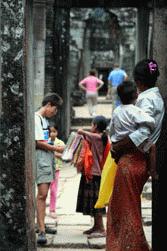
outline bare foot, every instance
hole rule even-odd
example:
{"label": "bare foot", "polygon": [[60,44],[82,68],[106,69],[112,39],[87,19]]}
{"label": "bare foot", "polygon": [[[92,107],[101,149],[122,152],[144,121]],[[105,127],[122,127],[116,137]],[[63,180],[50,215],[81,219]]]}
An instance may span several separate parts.
{"label": "bare foot", "polygon": [[83,234],[88,234],[88,235],[92,233],[94,231],[94,227],[91,228],[83,232]]}
{"label": "bare foot", "polygon": [[107,237],[106,236],[106,232],[104,231],[100,232],[102,231],[93,231],[92,233],[88,235],[88,239],[95,238]]}

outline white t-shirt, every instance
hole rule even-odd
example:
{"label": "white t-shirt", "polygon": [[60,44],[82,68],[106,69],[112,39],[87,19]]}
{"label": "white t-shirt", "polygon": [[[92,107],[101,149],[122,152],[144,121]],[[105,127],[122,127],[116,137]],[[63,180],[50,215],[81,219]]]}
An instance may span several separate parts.
{"label": "white t-shirt", "polygon": [[155,121],[153,117],[152,117],[148,114],[138,107],[132,104],[127,104],[129,105],[121,105],[114,110],[112,118],[110,125],[111,133],[111,141],[113,142],[117,142],[121,140],[127,136],[131,133],[135,131],[140,127],[144,127],[147,131],[147,138],[148,138],[155,127]]}
{"label": "white t-shirt", "polygon": [[[155,121],[155,127],[150,136],[149,137],[149,141],[144,147],[144,151],[148,151],[147,150],[150,146],[150,144],[156,143],[159,137],[161,129],[163,117],[164,117],[164,112],[165,108],[164,107],[164,103],[161,95],[159,91],[158,87],[153,87],[139,94],[136,104],[136,106],[137,106],[152,117]],[[142,144],[145,140],[145,133],[146,135],[145,128],[142,128],[142,127],[137,130],[129,135],[129,136],[132,141],[137,147]]]}
{"label": "white t-shirt", "polygon": [[48,141],[49,137],[49,132],[48,128],[49,124],[47,119],[41,116],[40,114],[36,113],[35,114],[35,140],[43,140]]}

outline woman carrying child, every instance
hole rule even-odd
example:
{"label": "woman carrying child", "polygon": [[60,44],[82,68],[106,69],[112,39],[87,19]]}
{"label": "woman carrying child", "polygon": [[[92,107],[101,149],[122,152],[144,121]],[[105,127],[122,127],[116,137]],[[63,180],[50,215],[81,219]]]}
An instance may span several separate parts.
{"label": "woman carrying child", "polygon": [[[117,173],[115,179],[114,187],[111,199],[110,199],[107,217],[107,230],[106,251],[123,251],[127,250],[132,251],[149,251],[150,248],[146,240],[142,225],[141,204],[141,196],[143,188],[149,177],[148,170],[148,158],[145,152],[150,151],[152,145],[154,145],[159,137],[164,113],[164,104],[158,88],[155,86],[159,73],[158,66],[156,61],[147,59],[139,62],[134,69],[134,77],[139,93],[138,99],[135,105],[143,110],[155,120],[155,125],[149,133],[148,128],[143,125],[137,127],[135,131],[129,132],[131,133],[123,136],[125,137],[112,145],[115,154],[118,162]],[[126,120],[129,119],[127,115]],[[153,156],[155,159],[155,154]]]}

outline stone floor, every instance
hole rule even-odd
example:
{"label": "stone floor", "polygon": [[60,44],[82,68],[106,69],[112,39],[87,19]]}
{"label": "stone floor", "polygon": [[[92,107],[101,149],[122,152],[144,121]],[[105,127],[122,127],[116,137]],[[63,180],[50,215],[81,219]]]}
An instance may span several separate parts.
{"label": "stone floor", "polygon": [[[84,216],[81,214],[75,212],[76,202],[79,183],[80,178],[80,174],[77,174],[76,169],[68,164],[65,164],[61,171],[59,183],[58,199],[57,208],[57,220],[52,219],[49,215],[49,195],[47,199],[46,222],[50,227],[57,228],[57,235],[48,235],[48,242],[46,246],[50,250],[70,250],[74,249],[78,251],[80,250],[94,250],[99,249],[104,250],[105,246],[105,238],[88,239],[87,237],[81,233],[92,226],[92,219],[88,216]],[[146,199],[142,197],[142,212],[143,218],[144,228],[148,242],[151,244],[151,200]],[[44,247],[38,247],[38,251],[43,250]],[[105,225],[106,223],[106,217],[103,218]]]}
{"label": "stone floor", "polygon": [[[99,97],[98,99],[98,103],[96,109],[96,114],[99,115],[103,115],[107,118],[111,118],[112,111],[112,107],[111,100],[109,103],[109,101],[104,98],[106,97]],[[75,117],[79,118],[81,117],[85,118],[89,118],[90,116],[88,110],[87,104],[86,104],[82,106],[75,106],[74,109],[75,113]]]}

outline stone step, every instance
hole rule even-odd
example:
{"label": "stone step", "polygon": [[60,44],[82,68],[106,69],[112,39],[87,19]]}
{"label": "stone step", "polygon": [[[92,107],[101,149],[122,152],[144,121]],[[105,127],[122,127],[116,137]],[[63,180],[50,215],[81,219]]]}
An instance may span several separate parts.
{"label": "stone step", "polygon": [[82,125],[86,126],[90,126],[92,121],[92,118],[90,117],[74,117],[71,122],[72,126],[84,126]]}
{"label": "stone step", "polygon": [[[89,126],[90,128],[92,121],[92,117],[74,117],[71,122],[73,128],[73,126],[81,126],[84,127],[82,126],[86,127],[84,126],[88,127]],[[108,124],[110,122],[110,118],[107,118]]]}
{"label": "stone step", "polygon": [[152,200],[152,192],[151,191],[147,191],[142,193],[143,198],[147,199],[148,200]]}
{"label": "stone step", "polygon": [[98,102],[96,103],[101,104],[112,104],[112,100],[111,99],[107,99],[104,97],[98,97]]}
{"label": "stone step", "polygon": [[70,131],[71,132],[75,132],[79,129],[82,128],[83,130],[90,131],[90,128],[92,127],[88,126],[83,125],[85,126],[78,125],[80,126],[71,126]]}
{"label": "stone step", "polygon": [[151,178],[149,178],[143,189],[142,196],[144,198],[148,200],[151,200],[152,198],[152,183]]}
{"label": "stone step", "polygon": [[87,235],[83,235],[83,233],[81,233],[85,230],[85,226],[70,226],[66,225],[64,226],[58,226],[56,235],[51,235],[47,234],[47,237],[48,241],[46,245],[45,244],[45,248],[56,248],[56,250],[59,248],[64,248],[68,249],[71,248],[77,250],[82,249],[80,250],[95,249],[105,249],[106,239],[105,237],[88,239]]}

